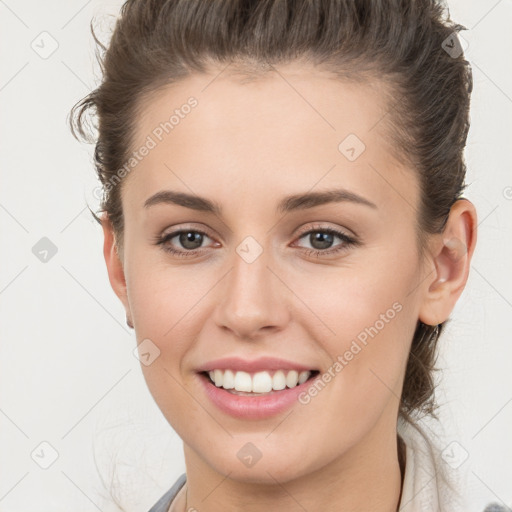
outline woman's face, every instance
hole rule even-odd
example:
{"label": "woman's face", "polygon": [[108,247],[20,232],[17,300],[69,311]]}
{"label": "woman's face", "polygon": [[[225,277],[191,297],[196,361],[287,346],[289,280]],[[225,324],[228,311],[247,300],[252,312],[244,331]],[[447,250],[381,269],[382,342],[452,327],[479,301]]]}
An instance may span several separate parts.
{"label": "woman's face", "polygon": [[[416,243],[416,212],[419,199],[417,176],[392,158],[383,120],[389,113],[379,88],[333,81],[325,75],[290,65],[271,75],[243,83],[227,73],[191,76],[145,101],[138,123],[134,148],[141,159],[123,184],[125,304],[135,328],[145,379],[158,406],[185,443],[185,453],[210,470],[251,482],[284,482],[342,460],[367,454],[384,438],[393,439],[405,367],[426,287]],[[292,387],[266,395],[238,395],[210,382],[203,370],[231,369],[237,385],[280,385],[287,376]],[[294,387],[294,370],[314,369],[313,379]],[[154,196],[165,191],[181,195],[181,204],[171,201],[171,194]],[[236,370],[261,375],[248,381]],[[230,373],[216,372],[224,378],[229,388]],[[234,361],[218,362],[225,358],[239,358]]]}

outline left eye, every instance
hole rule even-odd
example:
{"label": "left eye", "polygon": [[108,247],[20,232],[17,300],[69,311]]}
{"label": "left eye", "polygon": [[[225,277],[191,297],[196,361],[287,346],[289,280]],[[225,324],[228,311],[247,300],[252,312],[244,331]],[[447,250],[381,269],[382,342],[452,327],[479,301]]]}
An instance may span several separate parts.
{"label": "left eye", "polygon": [[[319,254],[327,254],[348,248],[348,246],[356,244],[356,240],[342,232],[332,229],[317,229],[311,230],[303,234],[299,239],[302,239],[308,237],[307,239],[312,246],[312,248],[308,250],[308,253]],[[343,242],[333,247],[332,246],[335,238],[339,239]],[[309,249],[306,246],[305,249]]]}

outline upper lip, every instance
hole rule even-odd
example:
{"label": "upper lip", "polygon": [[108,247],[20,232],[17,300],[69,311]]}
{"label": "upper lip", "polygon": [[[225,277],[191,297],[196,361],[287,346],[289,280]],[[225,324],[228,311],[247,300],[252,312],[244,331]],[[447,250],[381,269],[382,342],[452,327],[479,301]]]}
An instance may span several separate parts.
{"label": "upper lip", "polygon": [[295,362],[273,357],[262,357],[257,359],[249,360],[234,356],[232,357],[227,357],[210,361],[197,368],[198,372],[210,371],[215,369],[226,370],[226,369],[250,372],[280,370],[287,370],[310,371],[315,369],[310,366],[306,366]]}

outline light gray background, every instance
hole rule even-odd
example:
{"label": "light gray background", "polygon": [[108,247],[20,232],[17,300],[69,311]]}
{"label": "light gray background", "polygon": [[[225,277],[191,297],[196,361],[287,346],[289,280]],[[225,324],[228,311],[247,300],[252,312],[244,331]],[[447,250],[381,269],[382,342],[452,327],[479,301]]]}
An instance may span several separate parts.
{"label": "light gray background", "polygon": [[[167,424],[148,391],[134,352],[135,334],[126,327],[123,308],[110,287],[102,252],[103,235],[85,206],[98,207],[93,191],[97,184],[92,164],[92,147],[74,141],[65,122],[71,106],[98,84],[99,71],[94,59],[89,23],[95,14],[107,32],[119,10],[122,1],[0,1],[0,52],[1,160],[0,217],[2,257],[0,268],[0,512],[73,511],[119,511],[101,482],[100,473],[127,511],[147,510],[185,469],[180,440]],[[511,139],[512,79],[510,67],[512,0],[450,0],[451,17],[469,29],[461,34],[467,43],[466,54],[473,67],[472,125],[466,154],[468,181],[467,197],[475,203],[479,216],[478,242],[469,281],[442,342],[443,379],[438,391],[446,439],[452,457],[463,461],[457,471],[465,472],[475,512],[491,500],[512,505],[512,346],[508,320],[512,313],[511,239],[512,209]],[[44,264],[31,250],[45,236],[57,247],[57,253]],[[58,48],[49,56],[40,54],[58,43]],[[40,467],[51,463],[53,450],[59,455],[47,469]]]}

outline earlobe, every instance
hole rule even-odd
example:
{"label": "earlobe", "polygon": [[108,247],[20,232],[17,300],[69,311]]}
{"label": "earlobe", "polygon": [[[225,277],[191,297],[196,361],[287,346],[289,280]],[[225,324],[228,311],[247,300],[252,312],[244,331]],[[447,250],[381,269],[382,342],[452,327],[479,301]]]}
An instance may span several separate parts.
{"label": "earlobe", "polygon": [[107,214],[106,213],[101,217],[104,236],[104,242],[103,251],[110,283],[115,293],[122,302],[126,311],[127,323],[130,327],[134,327],[131,317],[131,313],[127,296],[127,288],[123,265],[118,250],[112,226]]}
{"label": "earlobe", "polygon": [[444,231],[438,241],[434,250],[433,261],[435,269],[431,273],[431,278],[426,279],[427,287],[421,309],[419,320],[428,325],[437,325],[447,320],[466,284],[469,273],[472,256],[476,245],[477,225],[476,211],[472,203],[465,199],[460,199],[453,205]]}

